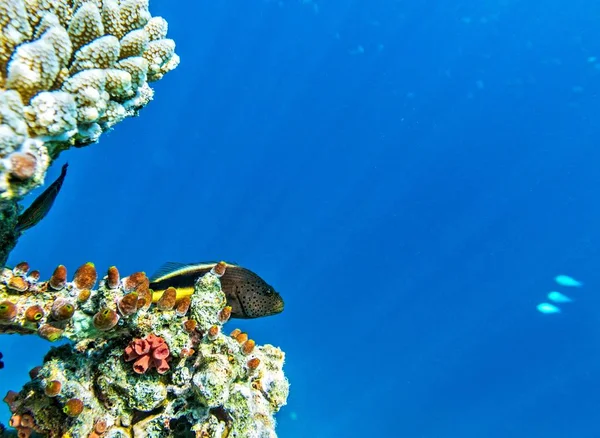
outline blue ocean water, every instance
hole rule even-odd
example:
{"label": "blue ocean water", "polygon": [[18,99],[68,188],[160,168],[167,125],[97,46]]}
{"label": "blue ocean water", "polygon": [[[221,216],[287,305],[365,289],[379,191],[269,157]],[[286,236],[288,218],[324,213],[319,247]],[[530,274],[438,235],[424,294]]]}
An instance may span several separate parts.
{"label": "blue ocean water", "polygon": [[[229,260],[249,267],[275,286],[287,301],[284,313],[264,319],[228,323],[246,330],[258,343],[273,343],[287,352],[286,372],[291,383],[289,403],[277,416],[280,437],[530,438],[597,438],[600,376],[600,242],[599,173],[600,4],[588,1],[442,0],[436,2],[309,0],[150,1],[152,14],[166,17],[183,63],[155,85],[156,99],[137,118],[124,121],[96,145],[63,153],[47,177],[51,182],[68,160],[70,173],[49,216],[22,237],[9,262],[25,260],[48,277],[58,263],[71,270],[90,260],[101,270],[116,264],[121,272],[152,271],[167,261]],[[0,371],[0,392],[19,388],[28,379],[27,370],[40,363],[49,344],[34,337],[3,336],[0,341],[6,367]],[[574,299],[557,314],[541,314],[535,307],[554,289]],[[585,283],[581,288],[561,288],[553,279],[564,273]]]}

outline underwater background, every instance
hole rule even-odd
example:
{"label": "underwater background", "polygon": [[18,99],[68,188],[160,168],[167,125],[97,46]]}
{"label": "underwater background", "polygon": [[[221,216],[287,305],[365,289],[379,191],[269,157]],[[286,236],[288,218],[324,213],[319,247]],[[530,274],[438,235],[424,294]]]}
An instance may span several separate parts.
{"label": "underwater background", "polygon": [[[52,211],[38,226],[24,233],[8,264],[26,260],[47,278],[58,263],[71,270],[91,260],[102,273],[113,264],[122,272],[145,271],[150,274],[166,261],[192,262],[224,259],[256,271],[283,295],[287,307],[281,315],[227,324],[248,331],[257,342],[278,345],[288,354],[285,369],[292,386],[288,403],[277,416],[280,437],[367,437],[449,438],[493,437],[598,438],[600,399],[600,148],[600,2],[440,0],[436,2],[323,0],[259,0],[179,1],[151,0],[151,13],[165,17],[183,63],[157,84],[155,99],[137,118],[124,121],[96,145],[63,153],[48,174],[47,183],[55,179],[65,161],[70,170]],[[40,364],[49,344],[36,337],[2,336],[0,342],[6,368],[0,371],[0,393],[19,389],[28,379],[28,369]],[[535,309],[553,289],[574,300],[560,305],[560,313],[544,314]],[[556,275],[569,275],[584,284],[573,289],[554,283]],[[5,423],[10,412],[2,405],[0,419]]]}

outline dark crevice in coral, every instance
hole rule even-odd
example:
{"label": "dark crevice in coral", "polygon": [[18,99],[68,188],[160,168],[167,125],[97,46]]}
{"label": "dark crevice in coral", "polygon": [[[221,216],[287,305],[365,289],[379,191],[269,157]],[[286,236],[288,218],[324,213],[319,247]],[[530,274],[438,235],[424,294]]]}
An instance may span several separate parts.
{"label": "dark crevice in coral", "polygon": [[160,405],[160,407],[154,409],[150,411],[143,411],[135,410],[133,411],[132,424],[133,425],[151,416],[159,415],[160,414],[164,411],[164,407]]}
{"label": "dark crevice in coral", "polygon": [[222,435],[222,438],[227,438],[232,428],[233,422],[233,418],[223,406],[213,407],[213,408],[209,409],[209,413],[215,417],[216,417],[218,421],[225,423],[225,429]]}
{"label": "dark crevice in coral", "polygon": [[192,426],[186,418],[181,418],[177,419],[170,420],[169,427],[172,432],[174,438],[193,438],[196,436],[195,432],[191,431]]}
{"label": "dark crevice in coral", "polygon": [[219,421],[227,423],[229,423],[233,420],[231,416],[227,410],[222,406],[217,406],[219,407],[214,407],[209,410],[209,413],[216,417]]}
{"label": "dark crevice in coral", "polygon": [[107,409],[111,409],[114,405],[109,399],[107,395],[103,392],[98,381],[101,376],[102,378],[102,373],[97,370],[93,380],[93,384],[92,388],[95,396],[99,401]]}

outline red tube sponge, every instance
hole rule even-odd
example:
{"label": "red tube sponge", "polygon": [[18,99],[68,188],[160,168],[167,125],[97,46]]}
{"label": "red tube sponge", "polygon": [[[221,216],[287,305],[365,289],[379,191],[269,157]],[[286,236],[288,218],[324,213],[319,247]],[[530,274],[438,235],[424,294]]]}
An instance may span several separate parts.
{"label": "red tube sponge", "polygon": [[149,369],[156,368],[159,374],[165,374],[169,369],[168,362],[171,358],[169,347],[165,342],[163,338],[151,334],[142,339],[136,338],[131,341],[125,349],[124,354],[124,359],[126,362],[135,361],[133,367],[134,373],[143,374]]}

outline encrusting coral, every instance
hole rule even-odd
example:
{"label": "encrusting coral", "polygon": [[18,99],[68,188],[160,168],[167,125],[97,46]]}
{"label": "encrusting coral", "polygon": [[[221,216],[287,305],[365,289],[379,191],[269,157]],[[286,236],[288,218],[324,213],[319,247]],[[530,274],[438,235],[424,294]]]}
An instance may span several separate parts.
{"label": "encrusting coral", "polygon": [[70,282],[64,265],[58,266],[48,281],[40,281],[38,273],[23,262],[12,269],[4,269],[0,276],[0,333],[36,334],[51,341],[65,338],[74,342],[51,349],[41,366],[30,371],[31,380],[20,392],[10,391],[4,399],[13,414],[10,423],[24,437],[36,432],[49,437],[167,437],[185,436],[206,437],[276,437],[274,414],[286,403],[289,385],[283,373],[284,353],[272,345],[259,346],[238,329],[226,336],[221,328],[232,314],[219,280],[228,266],[222,262],[196,281],[193,292],[182,306],[153,304],[148,278],[141,271],[122,278],[115,267],[111,267],[96,289],[97,275],[94,265],[89,262],[78,268]]}
{"label": "encrusting coral", "polygon": [[173,40],[166,38],[168,24],[163,18],[150,16],[148,0],[0,0],[0,207],[12,199],[18,199],[42,183],[48,166],[61,150],[96,142],[101,134],[125,118],[134,115],[152,99],[153,92],[148,83],[159,79],[179,64]]}

